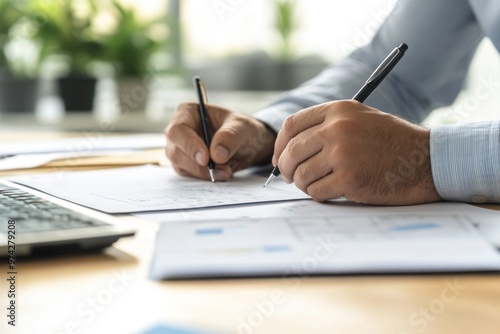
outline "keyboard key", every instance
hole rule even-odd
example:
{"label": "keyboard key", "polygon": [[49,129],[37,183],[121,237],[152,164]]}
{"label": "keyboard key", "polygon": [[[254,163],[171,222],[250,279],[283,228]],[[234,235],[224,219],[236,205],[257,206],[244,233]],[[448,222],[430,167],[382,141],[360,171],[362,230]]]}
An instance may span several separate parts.
{"label": "keyboard key", "polygon": [[[22,190],[6,186],[0,184],[0,216],[5,221],[7,219],[16,221],[16,232],[22,234],[31,232],[55,230],[81,228],[105,225],[109,224],[98,220],[94,220],[84,215],[26,192]],[[9,225],[0,223],[0,232],[6,233]]]}

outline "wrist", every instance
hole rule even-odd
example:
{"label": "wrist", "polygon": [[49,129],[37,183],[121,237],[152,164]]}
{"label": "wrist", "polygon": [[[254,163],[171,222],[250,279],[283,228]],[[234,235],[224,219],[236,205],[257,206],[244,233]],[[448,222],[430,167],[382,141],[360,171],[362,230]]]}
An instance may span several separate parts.
{"label": "wrist", "polygon": [[414,145],[409,157],[410,163],[416,166],[415,180],[411,183],[415,184],[414,191],[415,200],[420,203],[433,202],[442,200],[438,192],[437,192],[432,173],[432,164],[430,152],[430,130],[422,127],[418,134],[417,138],[414,142]]}
{"label": "wrist", "polygon": [[255,119],[257,126],[257,135],[255,139],[256,143],[255,145],[258,152],[254,161],[252,165],[263,165],[268,164],[271,162],[274,150],[274,145],[277,135],[273,128],[272,128],[266,123],[259,120]]}

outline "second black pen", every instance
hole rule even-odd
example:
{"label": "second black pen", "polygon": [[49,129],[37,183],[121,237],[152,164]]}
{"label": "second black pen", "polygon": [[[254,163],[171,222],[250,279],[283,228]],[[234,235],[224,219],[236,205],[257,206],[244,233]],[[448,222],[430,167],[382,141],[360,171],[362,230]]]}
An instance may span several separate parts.
{"label": "second black pen", "polygon": [[[400,46],[395,48],[384,60],[376,69],[373,73],[368,79],[362,87],[355,95],[352,99],[357,101],[363,103],[365,100],[385,78],[388,75],[401,59],[404,55],[408,48],[408,47],[404,42]],[[271,173],[271,174],[265,183],[263,187],[267,187],[276,177],[280,175],[280,171],[277,165]]]}

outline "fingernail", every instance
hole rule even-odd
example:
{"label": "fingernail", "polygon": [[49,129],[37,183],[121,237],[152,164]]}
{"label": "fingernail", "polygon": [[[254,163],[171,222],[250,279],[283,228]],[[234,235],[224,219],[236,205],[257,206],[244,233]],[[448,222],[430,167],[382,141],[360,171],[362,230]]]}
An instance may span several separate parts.
{"label": "fingernail", "polygon": [[203,156],[202,152],[197,152],[195,155],[195,160],[199,163],[197,164],[204,165]]}
{"label": "fingernail", "polygon": [[221,181],[225,181],[229,180],[230,176],[226,171],[220,170],[216,170],[215,173],[216,180]]}
{"label": "fingernail", "polygon": [[217,154],[220,158],[225,159],[227,159],[229,155],[229,153],[228,149],[221,145],[218,145],[216,148]]}

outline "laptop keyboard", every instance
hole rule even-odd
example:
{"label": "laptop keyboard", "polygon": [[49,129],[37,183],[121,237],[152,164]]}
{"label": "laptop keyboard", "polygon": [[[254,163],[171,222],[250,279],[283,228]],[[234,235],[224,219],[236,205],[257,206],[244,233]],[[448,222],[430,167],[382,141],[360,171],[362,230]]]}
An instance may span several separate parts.
{"label": "laptop keyboard", "polygon": [[[110,224],[92,218],[31,194],[23,190],[16,188],[0,184],[0,217],[16,221],[16,233],[25,233],[66,229],[83,228]],[[0,233],[7,233],[8,224],[0,224]]]}

